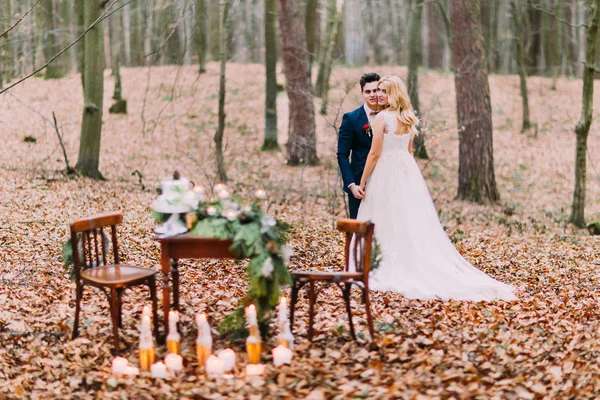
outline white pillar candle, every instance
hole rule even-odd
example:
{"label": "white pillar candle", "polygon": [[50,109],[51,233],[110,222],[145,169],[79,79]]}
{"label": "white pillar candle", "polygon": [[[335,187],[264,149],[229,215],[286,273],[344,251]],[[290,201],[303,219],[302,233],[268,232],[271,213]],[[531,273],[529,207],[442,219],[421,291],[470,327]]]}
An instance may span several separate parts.
{"label": "white pillar candle", "polygon": [[133,376],[135,375],[139,375],[139,370],[137,367],[127,366],[126,365],[124,374],[127,375]]}
{"label": "white pillar candle", "polygon": [[223,364],[221,360],[217,357],[213,355],[212,355],[207,359],[205,367],[207,374],[218,376],[221,376],[223,373]]}
{"label": "white pillar candle", "polygon": [[196,197],[198,201],[203,202],[205,199],[204,191],[203,187],[197,185],[193,187],[193,192]]}
{"label": "white pillar candle", "polygon": [[217,193],[222,192],[220,191],[226,190],[226,185],[222,183],[216,183],[214,186],[214,192]]}
{"label": "white pillar candle", "polygon": [[226,200],[230,198],[230,193],[227,189],[223,189],[217,193],[217,196],[222,200]]}
{"label": "white pillar candle", "polygon": [[159,363],[152,364],[151,367],[151,376],[154,378],[166,378],[168,377],[167,373],[167,369],[166,365],[162,362],[157,362]]}
{"label": "white pillar candle", "polygon": [[120,357],[115,357],[112,361],[112,372],[118,374],[124,374],[126,373],[126,369],[128,366],[128,361],[126,358]]}
{"label": "white pillar candle", "polygon": [[217,214],[217,210],[216,207],[212,206],[208,206],[207,208],[206,206],[206,214],[209,216],[215,216]]}
{"label": "white pillar candle", "polygon": [[256,309],[255,305],[251,304],[246,308],[246,319],[249,326],[256,326],[257,324],[257,318]]}
{"label": "white pillar candle", "polygon": [[273,365],[278,366],[285,364],[291,364],[293,352],[289,349],[281,345],[274,348],[272,352],[273,356]]}
{"label": "white pillar candle", "polygon": [[142,311],[142,319],[147,316],[149,319],[151,316],[151,308],[146,305],[144,305]]}
{"label": "white pillar candle", "polygon": [[165,358],[165,364],[168,369],[169,370],[175,372],[181,371],[183,368],[183,360],[181,356],[177,354],[173,353],[169,353]]}
{"label": "white pillar candle", "polygon": [[263,189],[257,189],[255,192],[255,197],[261,200],[266,198],[266,191]]}
{"label": "white pillar candle", "polygon": [[248,364],[246,367],[246,375],[249,376],[258,376],[263,374],[265,369],[265,365],[263,364]]}
{"label": "white pillar candle", "polygon": [[287,321],[288,315],[288,311],[287,302],[285,297],[282,297],[279,304],[278,309],[278,320],[280,323],[284,323]]}
{"label": "white pillar candle", "polygon": [[222,363],[224,373],[225,372],[231,371],[235,365],[236,361],[236,355],[234,351],[232,349],[228,348],[228,349],[221,350],[218,354],[218,358]]}

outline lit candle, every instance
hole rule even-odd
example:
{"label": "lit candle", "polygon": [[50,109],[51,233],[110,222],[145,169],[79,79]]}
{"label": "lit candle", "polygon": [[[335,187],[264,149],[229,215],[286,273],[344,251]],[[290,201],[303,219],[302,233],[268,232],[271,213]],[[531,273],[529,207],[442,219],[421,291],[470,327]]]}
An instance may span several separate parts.
{"label": "lit candle", "polygon": [[291,358],[292,360],[293,351],[284,346],[280,345],[274,348],[272,352],[273,356],[273,363],[275,366],[279,366],[283,364],[291,364]]}
{"label": "lit candle", "polygon": [[126,365],[124,374],[133,376],[135,375],[139,375],[139,369],[135,367],[129,366],[127,366]]}
{"label": "lit candle", "polygon": [[289,320],[288,320],[281,324],[280,325],[280,331],[278,335],[277,340],[278,345],[281,345],[290,349],[293,350],[294,346],[294,337],[291,332]]}
{"label": "lit candle", "polygon": [[222,215],[230,221],[234,221],[237,218],[238,214],[238,213],[236,210],[228,209]]}
{"label": "lit candle", "polygon": [[250,304],[246,309],[245,313],[248,325],[251,327],[257,325],[257,319],[256,308],[254,304]]}
{"label": "lit candle", "polygon": [[183,368],[183,360],[181,356],[177,354],[173,353],[169,353],[165,358],[165,364],[168,370],[175,372],[181,371]]}
{"label": "lit candle", "polygon": [[265,190],[263,189],[257,189],[255,192],[255,196],[256,198],[261,200],[266,198],[267,195]]}
{"label": "lit candle", "polygon": [[181,337],[177,330],[177,323],[179,320],[179,315],[178,311],[172,310],[169,313],[169,333],[166,339],[167,343],[168,352],[178,354],[180,353],[180,343]]}
{"label": "lit candle", "polygon": [[116,374],[125,374],[128,366],[128,361],[126,358],[120,357],[115,357],[112,361],[112,372]]}
{"label": "lit candle", "polygon": [[207,374],[213,375],[216,376],[221,376],[223,373],[223,368],[222,361],[217,357],[213,355],[207,359],[206,364],[206,370]]}
{"label": "lit candle", "polygon": [[142,316],[142,321],[140,329],[140,342],[139,347],[140,369],[148,371],[154,362],[155,355],[153,343],[153,339],[151,331],[150,322],[150,316]]}
{"label": "lit candle", "polygon": [[212,352],[212,338],[209,325],[208,324],[206,314],[196,314],[196,320],[198,332],[198,336],[196,342],[196,347],[198,363],[201,365],[205,365],[206,361]]}
{"label": "lit candle", "polygon": [[218,193],[226,189],[226,185],[222,183],[216,183],[214,186],[214,192]]}
{"label": "lit candle", "polygon": [[226,189],[222,189],[224,190],[219,191],[217,195],[218,195],[219,199],[224,200],[226,200],[230,198],[230,194],[228,190]]}
{"label": "lit candle", "polygon": [[279,304],[278,309],[278,320],[280,324],[282,324],[286,322],[288,317],[287,306],[287,302],[285,297],[282,297]]}
{"label": "lit candle", "polygon": [[252,211],[252,209],[250,205],[247,205],[243,207],[243,211],[247,213],[251,211]]}
{"label": "lit candle", "polygon": [[224,373],[225,372],[231,371],[235,365],[236,361],[236,355],[234,351],[232,349],[228,348],[223,350],[218,353],[218,358],[221,360],[222,364]]}
{"label": "lit candle", "polygon": [[142,311],[142,322],[144,318],[146,315],[149,319],[151,316],[151,308],[146,305],[144,305]]}
{"label": "lit candle", "polygon": [[206,214],[209,216],[215,216],[217,214],[217,210],[216,207],[212,206],[207,206],[206,209]]}
{"label": "lit candle", "polygon": [[258,376],[263,374],[265,369],[265,365],[263,364],[250,364],[246,366],[246,375],[249,376]]}
{"label": "lit candle", "polygon": [[157,362],[159,363],[152,364],[151,367],[151,376],[154,378],[166,378],[168,377],[167,372],[167,368],[165,364],[161,362]]}

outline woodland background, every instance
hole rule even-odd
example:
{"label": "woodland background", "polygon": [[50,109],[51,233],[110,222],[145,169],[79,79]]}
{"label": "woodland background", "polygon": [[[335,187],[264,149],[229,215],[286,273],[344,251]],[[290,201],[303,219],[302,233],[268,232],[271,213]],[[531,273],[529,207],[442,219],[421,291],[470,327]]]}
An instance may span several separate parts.
{"label": "woodland background", "polygon": [[[310,346],[306,339],[306,299],[302,299],[295,329],[297,345],[292,366],[268,367],[265,377],[248,381],[239,370],[231,381],[212,380],[201,374],[194,358],[194,312],[206,312],[213,327],[236,306],[235,302],[245,291],[244,262],[188,261],[181,264],[185,375],[164,382],[147,377],[119,378],[111,376],[111,329],[107,303],[99,292],[85,292],[81,338],[70,340],[74,309],[74,285],[63,265],[60,250],[68,235],[68,223],[78,217],[117,209],[125,214],[120,240],[125,261],[159,270],[159,248],[153,237],[150,205],[156,184],[175,169],[208,187],[218,180],[214,135],[219,127],[219,55],[207,50],[203,74],[194,41],[195,2],[133,2],[106,19],[106,60],[100,169],[106,180],[89,179],[66,171],[77,157],[84,105],[81,77],[77,72],[77,47],[57,59],[63,78],[51,80],[47,69],[0,95],[0,398],[415,398],[591,398],[600,390],[598,237],[569,223],[575,172],[575,128],[580,114],[586,28],[578,26],[589,17],[588,2],[546,1],[516,3],[529,34],[523,34],[532,128],[522,131],[522,97],[507,1],[481,1],[492,108],[495,172],[501,200],[483,205],[457,199],[459,144],[454,78],[444,26],[437,2],[424,2],[419,26],[422,54],[419,71],[422,126],[429,158],[418,160],[445,230],[464,257],[487,273],[517,288],[518,301],[481,303],[406,300],[401,295],[373,293],[377,327],[376,346],[370,343],[364,323],[357,342],[350,342],[341,299],[333,289],[320,297],[316,341]],[[346,215],[335,153],[340,115],[362,104],[357,81],[362,73],[373,70],[409,78],[406,20],[412,15],[407,1],[360,2],[346,1],[335,54],[325,115],[316,114],[317,166],[289,166],[285,152],[261,152],[265,133],[265,79],[261,1],[232,3],[230,52],[227,65],[223,155],[231,188],[248,197],[260,186],[270,194],[265,205],[274,216],[291,224],[292,269],[331,269],[342,260],[342,238],[334,229],[334,220]],[[38,5],[2,41],[4,88],[44,64],[48,38],[61,36],[53,55],[69,43],[81,27],[67,1],[56,1],[43,8]],[[595,110],[587,148],[586,221],[600,219],[599,141]],[[137,324],[147,293],[135,290],[125,294],[122,337],[130,362],[137,363]],[[289,96],[282,90],[277,96],[277,140],[282,148],[288,139]],[[110,63],[118,57],[127,114],[108,114],[116,80]],[[12,0],[0,22],[16,21],[32,6]],[[319,35],[325,34],[326,4],[316,2]],[[215,349],[233,346],[243,359],[243,346],[215,335]],[[40,29],[43,10],[50,10],[54,27]],[[142,28],[143,50],[134,51],[135,27]],[[214,23],[214,3],[206,2],[207,24]],[[362,322],[362,305],[357,295],[352,304]],[[277,65],[277,82],[286,85],[281,63]],[[315,86],[319,67],[315,60],[311,76]],[[323,99],[314,97],[314,108],[322,109]],[[169,59],[170,42],[176,50],[176,59]]]}

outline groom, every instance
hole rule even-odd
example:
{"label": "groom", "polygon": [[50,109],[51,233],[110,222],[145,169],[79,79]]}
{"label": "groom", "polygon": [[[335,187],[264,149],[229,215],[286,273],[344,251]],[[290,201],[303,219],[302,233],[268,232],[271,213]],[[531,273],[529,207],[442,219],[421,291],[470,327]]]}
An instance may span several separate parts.
{"label": "groom", "polygon": [[371,145],[372,139],[372,128],[377,109],[377,98],[376,89],[380,77],[377,73],[371,72],[363,75],[360,80],[361,93],[365,103],[355,110],[344,114],[338,134],[337,158],[343,181],[343,190],[348,194],[350,218],[356,219],[360,203],[365,193],[359,186],[360,181]]}

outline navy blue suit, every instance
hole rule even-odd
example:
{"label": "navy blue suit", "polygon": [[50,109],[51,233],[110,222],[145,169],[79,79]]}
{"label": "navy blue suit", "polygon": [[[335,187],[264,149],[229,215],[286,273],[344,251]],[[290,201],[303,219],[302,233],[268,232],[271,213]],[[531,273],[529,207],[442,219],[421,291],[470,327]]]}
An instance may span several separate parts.
{"label": "navy blue suit", "polygon": [[372,134],[368,135],[363,127],[369,123],[363,104],[360,107],[353,111],[344,114],[341,125],[338,132],[338,141],[337,156],[343,182],[343,190],[348,193],[350,218],[356,219],[360,202],[361,201],[353,196],[347,186],[353,183],[359,185],[365,165],[367,157],[371,147],[372,139]]}

